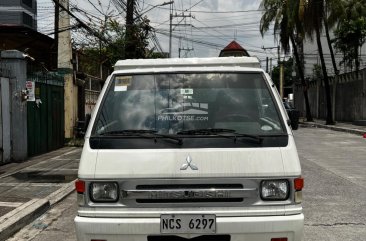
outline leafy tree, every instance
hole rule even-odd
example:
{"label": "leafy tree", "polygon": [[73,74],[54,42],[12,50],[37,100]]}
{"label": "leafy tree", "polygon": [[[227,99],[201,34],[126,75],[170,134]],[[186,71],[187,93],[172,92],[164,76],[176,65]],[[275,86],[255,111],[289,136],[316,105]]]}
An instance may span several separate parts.
{"label": "leafy tree", "polygon": [[146,56],[146,50],[148,46],[148,37],[151,30],[151,28],[149,25],[150,20],[146,17],[143,17],[143,18],[136,23],[135,23],[127,29],[126,28],[126,33],[129,32],[126,36],[125,42],[126,46],[125,54],[125,58],[133,59],[138,58],[145,58]]}
{"label": "leafy tree", "polygon": [[303,89],[306,111],[306,117],[308,121],[313,121],[312,117],[309,102],[306,82],[304,77],[303,66],[298,53],[297,44],[297,40],[302,39],[303,29],[302,19],[304,14],[304,8],[305,0],[262,0],[260,7],[263,10],[263,14],[260,23],[260,31],[262,35],[269,30],[270,25],[274,22],[275,39],[279,36],[282,49],[284,49],[285,53],[288,53],[290,49],[290,40],[292,45],[297,66]]}
{"label": "leafy tree", "polygon": [[[150,31],[149,20],[144,18],[135,24],[131,29],[133,31],[132,40],[126,39],[126,28],[117,21],[111,18],[106,18],[106,22],[101,25],[100,32],[108,42],[102,41],[99,39],[95,38],[79,50],[82,54],[83,61],[80,62],[80,67],[82,71],[92,75],[99,76],[100,64],[108,65],[111,70],[113,66],[118,60],[129,58],[145,58],[153,56],[153,51],[148,49],[148,39]],[[133,56],[126,56],[126,41],[133,41],[134,49]]]}
{"label": "leafy tree", "polygon": [[352,68],[354,63],[357,71],[359,70],[360,64],[360,60],[359,51],[366,40],[366,8],[364,0],[352,0],[345,4],[345,12],[344,16],[340,20],[337,28],[335,32],[335,46],[338,50],[342,52],[344,56],[342,62],[339,64],[345,63]]}
{"label": "leafy tree", "polygon": [[[291,58],[286,61],[283,61],[284,75],[284,86],[292,86],[294,82],[293,80],[292,73],[294,70],[293,61],[294,63],[293,58]],[[280,70],[279,66],[275,66],[272,71],[272,77],[273,81],[277,87],[278,89],[280,85]]]}

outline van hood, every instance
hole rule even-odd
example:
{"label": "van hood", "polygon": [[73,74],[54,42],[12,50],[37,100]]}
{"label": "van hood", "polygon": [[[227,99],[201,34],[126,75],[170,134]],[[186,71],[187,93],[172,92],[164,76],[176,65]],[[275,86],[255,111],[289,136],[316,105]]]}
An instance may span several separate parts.
{"label": "van hood", "polygon": [[280,148],[276,148],[230,149],[227,148],[223,149],[198,149],[170,150],[159,149],[129,150],[99,150],[97,157],[95,168],[94,178],[98,179],[145,178],[169,178],[222,177],[244,177],[275,176],[285,176],[284,167]]}

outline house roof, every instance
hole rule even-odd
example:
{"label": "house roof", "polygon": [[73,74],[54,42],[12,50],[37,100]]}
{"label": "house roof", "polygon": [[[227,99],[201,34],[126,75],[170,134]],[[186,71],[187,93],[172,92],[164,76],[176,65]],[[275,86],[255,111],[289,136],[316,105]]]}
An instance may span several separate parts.
{"label": "house roof", "polygon": [[235,56],[250,56],[246,50],[238,43],[234,40],[228,44],[224,49],[220,51],[220,57]]}
{"label": "house roof", "polygon": [[223,50],[225,51],[230,50],[230,51],[233,50],[245,50],[241,45],[234,40],[235,41],[233,41],[226,46]]}

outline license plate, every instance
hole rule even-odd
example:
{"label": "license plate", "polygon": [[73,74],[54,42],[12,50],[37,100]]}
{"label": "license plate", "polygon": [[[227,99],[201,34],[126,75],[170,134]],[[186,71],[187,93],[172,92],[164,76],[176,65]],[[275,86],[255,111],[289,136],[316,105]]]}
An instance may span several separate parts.
{"label": "license plate", "polygon": [[160,229],[161,233],[192,233],[196,234],[209,233],[211,234],[216,232],[216,216],[211,214],[207,215],[179,215],[163,214],[160,218]]}

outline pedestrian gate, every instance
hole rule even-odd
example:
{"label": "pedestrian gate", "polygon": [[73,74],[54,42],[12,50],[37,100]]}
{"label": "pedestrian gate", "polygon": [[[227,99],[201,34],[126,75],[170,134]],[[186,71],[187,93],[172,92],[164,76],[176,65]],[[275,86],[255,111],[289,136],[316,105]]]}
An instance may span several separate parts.
{"label": "pedestrian gate", "polygon": [[28,101],[27,105],[28,151],[28,156],[32,156],[44,153],[62,147],[64,143],[64,80],[63,76],[52,74],[48,74],[36,75],[35,74],[27,76],[27,81],[31,81],[35,82],[35,101]]}

